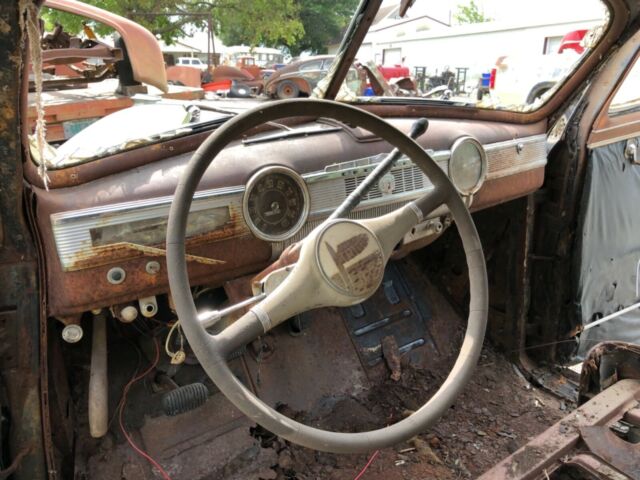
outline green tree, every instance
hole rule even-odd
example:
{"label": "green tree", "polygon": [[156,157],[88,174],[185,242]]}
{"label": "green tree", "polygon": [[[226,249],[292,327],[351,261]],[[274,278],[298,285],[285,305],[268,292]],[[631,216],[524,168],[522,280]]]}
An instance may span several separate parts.
{"label": "green tree", "polygon": [[[279,13],[288,15],[292,18],[296,17],[300,20],[303,27],[303,35],[291,36],[288,40],[277,42],[264,41],[260,43],[266,46],[286,47],[292,55],[296,56],[305,50],[317,54],[326,53],[329,44],[340,41],[342,33],[349,22],[360,0],[296,0],[295,10],[284,11]],[[222,40],[226,45],[247,44],[252,44],[250,39],[251,31],[240,21],[230,21],[240,12],[230,11],[223,13],[224,24],[220,31]],[[254,8],[255,0],[247,3],[250,8]],[[271,9],[275,11],[275,6]]]}
{"label": "green tree", "polygon": [[329,44],[339,42],[345,28],[349,23],[360,0],[299,0],[300,10],[300,18],[304,27],[305,35],[285,44],[289,49],[292,55],[298,55],[303,51],[310,51],[317,54],[326,53]]}
{"label": "green tree", "polygon": [[[298,9],[295,0],[254,0],[250,2],[246,0],[83,0],[83,1],[128,18],[142,25],[169,44],[188,34],[190,28],[204,29],[206,25],[206,15],[211,13],[217,33],[221,33],[240,28],[244,34],[243,39],[245,43],[254,44],[268,43],[270,44],[294,42],[303,35],[304,29],[298,15]],[[78,34],[83,28],[83,18],[44,7],[42,15],[49,29],[56,23],[62,24],[68,33]],[[110,28],[90,21],[88,23],[98,35],[110,34]]]}
{"label": "green tree", "polygon": [[232,0],[236,3],[233,8],[219,8],[216,12],[215,18],[218,25],[218,32],[225,45],[266,45],[271,46],[292,43],[303,37],[305,30],[300,18],[299,2],[295,0]]}
{"label": "green tree", "polygon": [[467,24],[488,22],[492,20],[492,18],[488,17],[481,11],[477,5],[474,0],[469,0],[469,3],[466,5],[458,5],[457,11],[454,15],[454,19],[460,24]]}

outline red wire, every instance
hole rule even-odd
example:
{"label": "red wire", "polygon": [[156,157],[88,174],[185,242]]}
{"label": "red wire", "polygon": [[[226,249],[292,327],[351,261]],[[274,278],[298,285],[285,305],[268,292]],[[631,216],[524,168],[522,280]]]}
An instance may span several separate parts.
{"label": "red wire", "polygon": [[[158,462],[136,445],[124,427],[123,416],[126,405],[126,401],[129,390],[135,383],[143,378],[155,369],[159,361],[160,351],[157,339],[154,336],[155,352],[155,357],[153,362],[147,370],[131,379],[125,387],[123,393],[121,405],[119,413],[119,422],[121,430],[127,441],[135,452],[147,460],[152,466],[156,468],[165,480],[172,480],[167,472],[162,468]],[[369,459],[367,463],[353,480],[360,480],[381,451],[376,450]]]}
{"label": "red wire", "polygon": [[372,455],[367,463],[357,476],[353,480],[358,480],[362,477],[373,462],[380,452],[379,450],[376,450]]}
{"label": "red wire", "polygon": [[119,413],[119,424],[122,432],[127,441],[134,451],[144,458],[154,467],[159,471],[164,480],[171,480],[171,479],[167,472],[162,468],[158,462],[136,445],[126,430],[124,426],[123,418],[126,405],[127,396],[130,389],[135,383],[143,378],[155,369],[159,361],[160,355],[160,348],[157,340],[154,336],[155,350],[155,357],[153,362],[147,370],[140,374],[132,378],[124,388]]}

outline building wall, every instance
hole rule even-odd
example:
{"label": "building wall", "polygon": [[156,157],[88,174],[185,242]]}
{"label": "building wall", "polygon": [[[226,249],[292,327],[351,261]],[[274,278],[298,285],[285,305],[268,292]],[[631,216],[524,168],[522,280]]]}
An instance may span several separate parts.
{"label": "building wall", "polygon": [[358,55],[358,60],[363,61],[373,60],[377,63],[382,63],[384,50],[401,48],[404,64],[412,69],[417,66],[425,66],[429,75],[442,72],[444,68],[468,67],[470,77],[476,77],[492,68],[500,56],[539,56],[544,53],[545,39],[561,37],[573,30],[592,28],[603,21],[594,19],[582,21],[532,25],[520,24],[507,25],[496,22],[470,25],[447,27],[433,25],[427,26],[423,23],[417,26],[410,23],[371,32],[367,35]]}

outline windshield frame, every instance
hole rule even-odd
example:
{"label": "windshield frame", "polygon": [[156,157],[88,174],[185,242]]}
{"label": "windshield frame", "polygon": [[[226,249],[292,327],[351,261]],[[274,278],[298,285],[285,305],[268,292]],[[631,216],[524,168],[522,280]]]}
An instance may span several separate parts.
{"label": "windshield frame", "polygon": [[[609,12],[609,21],[605,28],[599,41],[588,55],[584,56],[564,80],[555,88],[555,92],[545,103],[535,110],[519,111],[494,109],[454,104],[443,106],[441,102],[436,103],[428,102],[423,105],[419,105],[409,97],[399,97],[397,101],[387,102],[396,107],[406,105],[407,110],[423,107],[449,108],[453,118],[474,118],[505,121],[517,123],[529,123],[536,122],[548,117],[557,111],[572,94],[576,93],[598,64],[606,61],[611,49],[626,26],[629,8],[626,4],[628,0],[601,0]],[[336,61],[325,79],[326,85],[323,95],[317,95],[321,98],[334,100],[347,74],[382,3],[382,0],[362,0],[346,32],[336,56]],[[358,102],[348,102],[357,106],[374,105],[378,107],[386,102]]]}

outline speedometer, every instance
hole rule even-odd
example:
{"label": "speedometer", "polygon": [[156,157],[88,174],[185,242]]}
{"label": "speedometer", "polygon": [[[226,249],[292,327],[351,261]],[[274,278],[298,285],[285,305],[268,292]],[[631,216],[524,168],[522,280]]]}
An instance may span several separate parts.
{"label": "speedometer", "polygon": [[290,238],[300,229],[306,220],[309,210],[309,197],[305,182],[297,173],[287,167],[273,166],[258,171],[248,182],[243,199],[243,211],[246,223],[251,231],[259,238],[269,241],[280,241]]}

